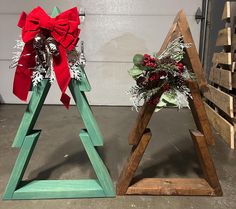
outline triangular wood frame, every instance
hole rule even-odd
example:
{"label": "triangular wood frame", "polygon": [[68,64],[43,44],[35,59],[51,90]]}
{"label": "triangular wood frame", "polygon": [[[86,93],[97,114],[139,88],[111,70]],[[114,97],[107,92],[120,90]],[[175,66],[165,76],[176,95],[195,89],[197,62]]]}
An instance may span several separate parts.
{"label": "triangular wood frame", "polygon": [[188,84],[191,91],[192,99],[189,100],[192,113],[198,130],[189,130],[197,153],[204,176],[204,178],[145,178],[132,184],[132,180],[148,144],[151,138],[151,132],[147,127],[148,124],[155,110],[155,106],[145,103],[139,112],[137,120],[129,135],[129,144],[133,146],[129,157],[122,171],[117,184],[117,195],[134,194],[157,195],[203,195],[218,196],[223,195],[213,162],[209,153],[207,144],[212,145],[215,143],[203,103],[201,97],[200,91],[207,91],[207,83],[204,77],[202,67],[190,30],[186,17],[183,11],[180,11],[177,15],[171,28],[163,44],[159,53],[165,49],[170,41],[180,36],[183,36],[183,42],[192,44],[191,48],[187,48],[184,62],[188,68],[193,70],[197,78],[198,83],[190,80]]}
{"label": "triangular wood frame", "polygon": [[[65,180],[35,180],[28,182],[22,180],[24,174],[40,134],[42,130],[33,130],[41,109],[51,86],[49,79],[45,79],[32,89],[32,95],[26,110],[24,114],[12,146],[20,149],[18,156],[13,169],[3,197],[4,200],[19,199],[38,199],[61,198],[77,198],[100,197],[115,197],[115,191],[113,187],[113,183],[106,167],[96,150],[95,146],[103,146],[103,138],[91,110],[85,94],[84,92],[90,91],[91,88],[84,71],[81,67],[82,78],[80,82],[72,78],[69,87],[70,90],[82,119],[83,119],[86,129],[82,129],[79,135],[83,145],[91,163],[97,177],[97,179]],[[53,17],[60,13],[59,9],[55,7],[52,13]]]}

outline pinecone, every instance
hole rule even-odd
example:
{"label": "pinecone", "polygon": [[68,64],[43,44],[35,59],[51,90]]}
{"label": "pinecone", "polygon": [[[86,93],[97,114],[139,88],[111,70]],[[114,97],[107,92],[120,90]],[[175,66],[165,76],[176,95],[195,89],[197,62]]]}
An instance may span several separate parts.
{"label": "pinecone", "polygon": [[160,58],[160,63],[163,64],[175,64],[175,60],[173,59],[169,56],[165,57],[161,59]]}

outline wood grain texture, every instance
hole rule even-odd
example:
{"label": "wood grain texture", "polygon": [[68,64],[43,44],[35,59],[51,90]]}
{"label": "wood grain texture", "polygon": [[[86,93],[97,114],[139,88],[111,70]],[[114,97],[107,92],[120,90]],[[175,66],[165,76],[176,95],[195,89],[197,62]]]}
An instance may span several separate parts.
{"label": "wood grain texture", "polygon": [[234,130],[234,126],[221,116],[212,109],[208,104],[204,103],[205,107],[209,120],[211,124],[214,128],[220,135],[230,147],[232,149],[234,149],[234,135],[235,131]]}
{"label": "wood grain texture", "polygon": [[122,195],[126,194],[127,190],[136,171],[142,158],[148,144],[151,138],[151,134],[150,130],[146,129],[146,130],[138,144],[133,146],[133,147],[126,163],[123,167],[123,169],[120,175],[118,180],[116,189],[117,195]]}
{"label": "wood grain texture", "polygon": [[195,147],[202,170],[205,178],[208,183],[214,190],[215,195],[220,196],[222,196],[222,190],[219,182],[214,164],[210,155],[206,141],[203,134],[200,132],[196,130],[190,130],[190,134],[194,143],[194,147]]}
{"label": "wood grain texture", "polygon": [[205,92],[204,95],[207,99],[213,103],[219,108],[232,118],[234,118],[233,102],[234,104],[233,98],[232,96],[210,85],[208,85],[209,91]]}
{"label": "wood grain texture", "polygon": [[169,42],[180,36],[183,36],[184,43],[191,43],[191,47],[186,49],[185,60],[186,62],[186,59],[188,63],[185,63],[188,67],[190,69],[195,73],[198,83],[199,86],[202,91],[206,90],[207,81],[206,80],[203,73],[203,70],[197,50],[187,19],[187,18],[183,10],[181,10],[177,15],[163,43],[159,52],[157,53],[159,54],[166,48]]}
{"label": "wood grain texture", "polygon": [[106,196],[102,188],[97,180],[89,179],[85,179],[83,180],[36,180],[29,183],[25,185],[24,186],[25,182],[22,182],[23,187],[20,188],[15,191],[13,196],[12,199],[52,199],[61,198],[59,199],[66,198],[83,198],[102,197]]}
{"label": "wood grain texture", "polygon": [[35,131],[30,134],[31,135],[26,136],[25,140],[24,140],[17,158],[10,177],[4,193],[3,198],[4,200],[8,200],[13,198],[13,195],[15,191],[19,185],[20,182],[23,177],[25,171],[27,167],[29,161],[32,155],[33,151],[38,139],[41,132],[42,131]]}
{"label": "wood grain texture", "polygon": [[143,135],[145,130],[147,127],[150,120],[153,115],[154,111],[156,107],[156,105],[151,105],[147,103],[145,103],[141,108],[139,111],[138,116],[134,125],[129,134],[128,141],[130,145],[137,145],[141,139]]}
{"label": "wood grain texture", "polygon": [[32,95],[28,104],[26,110],[24,114],[12,145],[12,147],[16,147],[20,148],[22,145],[25,138],[28,134],[32,132],[34,126],[37,120],[42,107],[49,90],[51,85],[49,81],[49,79],[44,79],[43,81],[39,83],[36,87],[33,87],[32,91]]}
{"label": "wood grain texture", "polygon": [[178,178],[145,178],[132,185],[128,188],[127,194],[132,194],[132,195],[136,194],[151,195],[195,195],[193,196],[201,195],[199,196],[205,195],[214,196],[214,191],[210,186],[205,179],[198,179]]}
{"label": "wood grain texture", "polygon": [[[222,69],[220,68],[212,67],[210,71],[209,80],[214,83],[227,89],[232,90],[233,85],[236,86],[236,80],[235,81],[232,81],[232,72],[227,70]],[[235,77],[234,75],[235,79],[236,79],[236,75]]]}
{"label": "wood grain texture", "polygon": [[[106,197],[115,197],[115,192],[113,187],[113,183],[110,176],[108,171],[102,160],[98,154],[87,131],[88,130],[81,130],[80,133],[80,137],[87,154],[93,167],[100,184]],[[90,188],[91,187],[87,188],[90,189]]]}
{"label": "wood grain texture", "polygon": [[232,60],[231,53],[226,53],[222,52],[220,53],[214,53],[212,60],[213,64],[219,64],[232,65]]}
{"label": "wood grain texture", "polygon": [[236,88],[236,73],[232,73],[232,87],[235,88]]}
{"label": "wood grain texture", "polygon": [[188,84],[188,86],[190,90],[192,98],[193,99],[189,98],[189,103],[194,120],[197,127],[199,131],[201,131],[204,135],[206,140],[209,145],[214,145],[215,143],[215,141],[210,125],[206,112],[199,89],[197,83],[193,81],[189,81]]}
{"label": "wood grain texture", "polygon": [[216,42],[216,46],[226,46],[231,45],[231,28],[229,27],[222,29],[218,32],[218,34]]}
{"label": "wood grain texture", "polygon": [[85,93],[80,91],[79,85],[79,82],[74,79],[72,79],[69,85],[69,88],[74,99],[78,110],[79,111],[82,118],[85,126],[88,131],[89,134],[94,145],[95,146],[102,146],[103,144],[103,138],[100,130],[96,121],[94,117],[91,109],[88,103]]}
{"label": "wood grain texture", "polygon": [[222,16],[222,20],[229,19],[231,15],[230,10],[231,12],[230,8],[230,4],[231,2],[230,1],[226,1],[224,7],[223,13]]}

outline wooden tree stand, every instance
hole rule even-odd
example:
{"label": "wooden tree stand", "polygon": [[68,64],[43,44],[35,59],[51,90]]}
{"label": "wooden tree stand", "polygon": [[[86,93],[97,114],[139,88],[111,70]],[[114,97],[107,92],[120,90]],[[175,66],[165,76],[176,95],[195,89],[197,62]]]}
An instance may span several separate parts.
{"label": "wooden tree stand", "polygon": [[157,195],[198,195],[221,196],[222,192],[215,168],[208,149],[207,143],[213,146],[214,140],[201,97],[199,88],[204,91],[207,90],[205,77],[204,79],[202,68],[192,36],[188,25],[186,17],[183,11],[180,11],[176,17],[174,22],[161,48],[160,52],[164,50],[169,42],[182,35],[185,43],[192,43],[192,47],[186,49],[185,59],[185,63],[189,69],[192,69],[196,76],[199,84],[190,80],[188,84],[193,98],[189,100],[192,113],[198,130],[189,130],[197,153],[204,176],[204,178],[145,178],[132,184],[132,180],[148,144],[151,138],[151,130],[148,129],[147,126],[154,112],[156,106],[145,103],[139,112],[137,120],[129,136],[129,144],[133,146],[127,162],[124,167],[117,184],[117,195],[134,194]]}
{"label": "wooden tree stand", "polygon": [[[108,197],[114,197],[115,193],[112,181],[108,172],[102,160],[98,154],[95,147],[103,145],[103,139],[95,119],[94,118],[84,92],[92,90],[91,88],[84,71],[82,69],[82,80],[78,81],[73,78],[68,86],[76,103],[78,109],[84,122],[86,129],[81,130],[79,135],[86,152],[96,173],[97,179],[71,180],[35,180],[28,182],[22,180],[25,171],[40,134],[42,130],[32,130],[35,124],[51,85],[48,79],[44,79],[38,86],[33,88],[31,98],[18,130],[12,146],[14,147],[21,148],[4,194],[3,199],[7,200],[14,199],[37,199],[60,198]],[[51,16],[55,16],[59,14],[59,10],[55,7]]]}
{"label": "wooden tree stand", "polygon": [[208,85],[209,91],[204,94],[208,101],[208,103],[205,103],[207,114],[212,125],[221,136],[229,145],[231,149],[234,149],[235,137],[235,131],[236,95],[236,80],[235,65],[236,59],[235,55],[236,45],[236,34],[235,29],[236,19],[236,2],[232,2],[226,1],[223,13],[222,18],[226,23],[225,28],[219,31],[218,36],[216,43],[216,47],[223,47],[223,52],[219,53],[214,53],[213,60],[212,58],[213,66],[210,72],[209,80],[211,81],[211,85]]}

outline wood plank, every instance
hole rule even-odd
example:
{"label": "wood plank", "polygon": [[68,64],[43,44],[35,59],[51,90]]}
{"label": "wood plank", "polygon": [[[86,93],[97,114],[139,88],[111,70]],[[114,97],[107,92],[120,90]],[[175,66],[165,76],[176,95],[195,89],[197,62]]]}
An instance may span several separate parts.
{"label": "wood plank", "polygon": [[[209,79],[212,82],[227,89],[232,90],[233,85],[232,84],[232,72],[227,70],[225,70],[221,68],[212,67],[210,72]],[[236,80],[235,81],[235,87],[236,85]],[[235,78],[236,79],[236,75]]]}
{"label": "wood plank", "polygon": [[32,91],[32,95],[28,104],[26,110],[24,114],[12,145],[12,147],[21,147],[26,136],[32,131],[35,124],[37,120],[42,107],[49,90],[51,85],[49,81],[49,79],[44,79],[43,81],[39,83],[36,87],[33,87]]}
{"label": "wood plank", "polygon": [[103,196],[109,197],[113,197],[115,196],[115,192],[113,187],[113,183],[110,176],[108,171],[102,160],[98,154],[95,148],[89,135],[88,134],[87,130],[81,130],[80,133],[80,137],[87,154],[93,167],[100,184],[103,189],[105,195]]}
{"label": "wood plank", "polygon": [[232,60],[231,53],[226,53],[222,52],[220,53],[214,53],[212,60],[213,64],[221,64],[232,65]]}
{"label": "wood plank", "polygon": [[225,3],[224,8],[222,16],[222,20],[229,19],[231,14],[230,13],[230,2],[228,1],[226,2]]}
{"label": "wood plank", "polygon": [[229,27],[222,29],[218,32],[218,36],[216,42],[216,46],[226,46],[231,45],[231,28]]}
{"label": "wood plank", "polygon": [[206,140],[209,145],[214,145],[215,143],[215,141],[210,125],[202,99],[197,83],[193,81],[189,81],[188,84],[192,97],[192,98],[193,99],[189,98],[189,103],[194,120],[197,127],[199,131],[201,131],[204,135]]}
{"label": "wood plank", "polygon": [[146,129],[146,132],[142,137],[138,145],[134,145],[131,152],[129,157],[125,165],[124,166],[122,171],[119,177],[116,190],[117,191],[117,195],[124,195],[126,192],[137,169],[145,151],[148,144],[151,138],[151,134],[150,130]]}
{"label": "wood plank", "polygon": [[233,97],[231,95],[227,94],[224,92],[210,85],[208,85],[209,91],[205,92],[204,91],[204,96],[209,100],[212,102],[219,108],[232,118],[234,118],[233,101]]}
{"label": "wood plank", "polygon": [[210,186],[205,179],[201,179],[197,178],[196,179],[188,178],[144,178],[136,183],[129,187],[127,193],[125,194],[132,194],[153,195],[207,195],[214,196],[214,191]]}
{"label": "wood plank", "polygon": [[141,139],[144,133],[146,128],[147,128],[149,121],[150,121],[156,107],[156,105],[152,105],[147,103],[145,103],[141,108],[138,114],[138,116],[134,125],[130,132],[128,137],[128,141],[130,145],[137,145]]}
{"label": "wood plank", "polygon": [[205,138],[203,134],[197,130],[190,130],[190,134],[194,143],[194,146],[196,150],[200,164],[204,174],[205,178],[209,184],[214,190],[216,195],[218,196],[222,196],[222,190],[219,182],[214,164],[209,152],[208,147],[206,143]]}
{"label": "wood plank", "polygon": [[222,117],[211,108],[208,104],[204,103],[205,107],[209,120],[211,124],[214,128],[225,141],[227,143],[228,143],[231,149],[234,149],[234,126]]}
{"label": "wood plank", "polygon": [[236,88],[236,72],[234,73],[232,73],[232,87],[235,88]]}
{"label": "wood plank", "polygon": [[202,66],[197,50],[188,22],[187,18],[183,10],[181,10],[177,15],[174,21],[172,26],[169,31],[162,45],[160,51],[156,54],[159,54],[167,47],[168,43],[181,35],[183,36],[184,43],[192,43],[191,47],[186,49],[186,56],[185,60],[188,60],[188,64],[187,62],[186,64],[190,70],[191,68],[195,74],[197,78],[198,84],[201,91],[205,91],[206,89],[207,82],[203,73],[203,69]]}
{"label": "wood plank", "polygon": [[[97,180],[85,179],[83,180],[36,180],[29,183],[20,188],[15,191],[12,199],[39,199],[70,198],[74,198],[97,197],[102,197],[106,196],[104,193],[102,188]],[[24,182],[21,183],[24,184]]]}
{"label": "wood plank", "polygon": [[17,158],[13,169],[7,185],[3,196],[3,199],[7,200],[8,199],[12,199],[14,192],[18,186],[20,182],[23,177],[25,171],[27,167],[29,161],[32,155],[33,151],[38,139],[41,132],[42,131],[35,131],[30,135],[26,136],[25,140],[24,140],[18,156]]}
{"label": "wood plank", "polygon": [[79,111],[82,118],[85,126],[88,131],[89,134],[94,145],[95,146],[102,146],[103,144],[103,138],[100,130],[96,121],[94,117],[91,109],[87,101],[87,99],[85,93],[80,91],[80,88],[78,84],[77,86],[77,81],[74,79],[72,79],[69,85],[69,88],[74,99],[75,100],[78,111]]}

